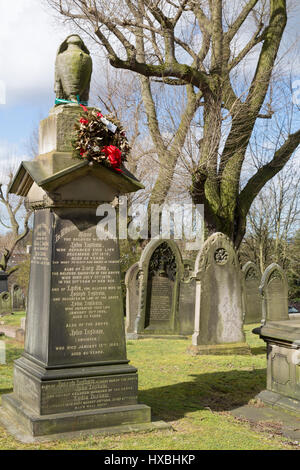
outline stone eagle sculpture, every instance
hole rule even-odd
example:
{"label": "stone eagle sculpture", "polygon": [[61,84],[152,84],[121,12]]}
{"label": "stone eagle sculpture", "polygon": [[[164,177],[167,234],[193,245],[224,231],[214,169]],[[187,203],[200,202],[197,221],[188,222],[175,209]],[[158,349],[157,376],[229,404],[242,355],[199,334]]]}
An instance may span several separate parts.
{"label": "stone eagle sculpture", "polygon": [[[79,35],[69,35],[59,48],[56,59],[55,68],[55,91],[57,100],[63,100],[77,102],[87,105],[89,97],[90,84],[92,71],[92,61],[89,51],[82,40]],[[64,104],[57,102],[56,100],[56,104]]]}

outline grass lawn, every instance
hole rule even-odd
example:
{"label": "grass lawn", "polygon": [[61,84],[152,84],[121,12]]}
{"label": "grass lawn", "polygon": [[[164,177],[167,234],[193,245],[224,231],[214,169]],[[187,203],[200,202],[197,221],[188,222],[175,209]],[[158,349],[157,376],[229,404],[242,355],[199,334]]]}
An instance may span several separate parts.
{"label": "grass lawn", "polygon": [[[24,317],[25,317],[26,313],[25,311],[16,312],[12,315],[6,315],[0,318],[1,323],[3,321],[5,326],[16,326],[20,328],[21,318]],[[0,331],[1,329],[1,324],[0,326]]]}
{"label": "grass lawn", "polygon": [[[153,416],[171,423],[173,431],[169,430],[108,436],[88,436],[77,439],[38,444],[21,444],[8,434],[4,428],[0,425],[0,449],[77,449],[134,450],[138,449],[151,450],[240,450],[263,449],[267,450],[300,449],[298,445],[275,433],[270,426],[254,426],[245,421],[238,420],[231,416],[229,411],[254,399],[255,395],[265,388],[266,374],[266,355],[263,341],[250,332],[255,325],[247,325],[245,329],[248,342],[252,350],[252,356],[190,356],[186,352],[191,340],[175,340],[149,339],[127,342],[127,351],[131,364],[137,367],[139,372],[139,402],[149,405],[152,409]],[[20,343],[7,339],[7,365],[0,366],[0,394],[10,393],[12,389],[12,372],[13,360],[21,355]]]}

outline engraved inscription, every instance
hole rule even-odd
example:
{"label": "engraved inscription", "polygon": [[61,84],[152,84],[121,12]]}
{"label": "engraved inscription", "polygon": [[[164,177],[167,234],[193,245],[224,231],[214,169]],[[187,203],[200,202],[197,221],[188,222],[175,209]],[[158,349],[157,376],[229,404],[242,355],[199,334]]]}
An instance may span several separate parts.
{"label": "engraved inscription", "polygon": [[41,404],[42,414],[50,414],[64,412],[87,410],[91,409],[112,407],[136,404],[137,400],[137,375],[115,375],[111,376],[99,377],[92,378],[57,381],[42,385],[42,399]]}
{"label": "engraved inscription", "polygon": [[151,294],[149,314],[149,322],[155,321],[167,321],[170,319],[172,307],[172,290],[173,282],[169,278],[154,276],[151,281]]}
{"label": "engraved inscription", "polygon": [[94,226],[81,230],[70,221],[58,221],[54,241],[54,252],[52,264],[51,308],[52,308],[51,325],[53,329],[51,351],[52,357],[56,359],[56,363],[94,362],[125,358],[125,343],[123,329],[123,318],[118,247],[115,240],[99,240],[96,235],[96,227]]}
{"label": "engraved inscription", "polygon": [[33,265],[50,266],[49,249],[49,236],[50,228],[44,223],[40,223],[36,228],[34,234],[34,242],[32,255],[31,262]]}

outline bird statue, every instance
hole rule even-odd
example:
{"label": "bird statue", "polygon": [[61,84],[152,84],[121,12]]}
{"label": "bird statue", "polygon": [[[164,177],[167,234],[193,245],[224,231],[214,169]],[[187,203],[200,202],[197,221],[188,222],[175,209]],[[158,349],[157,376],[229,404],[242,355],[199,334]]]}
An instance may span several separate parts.
{"label": "bird statue", "polygon": [[70,102],[87,105],[88,104],[90,85],[92,70],[92,60],[89,51],[82,40],[79,35],[69,35],[59,48],[56,59],[55,68],[55,82],[56,104],[58,105]]}

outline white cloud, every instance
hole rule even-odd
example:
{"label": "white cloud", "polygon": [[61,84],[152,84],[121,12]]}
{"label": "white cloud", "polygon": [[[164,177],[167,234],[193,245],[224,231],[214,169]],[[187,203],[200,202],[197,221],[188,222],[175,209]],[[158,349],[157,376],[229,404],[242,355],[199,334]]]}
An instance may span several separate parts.
{"label": "white cloud", "polygon": [[40,0],[13,0],[13,2],[6,2],[2,0],[0,7],[0,80],[5,81],[7,94],[7,105],[26,104],[30,103],[37,104],[44,98],[52,94],[54,99],[54,67],[57,50],[62,41],[71,33],[71,25],[66,25],[57,21],[49,8],[45,8],[45,3]]}
{"label": "white cloud", "polygon": [[6,184],[8,177],[8,173],[11,172],[16,173],[17,170],[22,161],[30,160],[30,157],[22,151],[20,149],[17,145],[12,145],[10,142],[0,141],[0,182]]}

